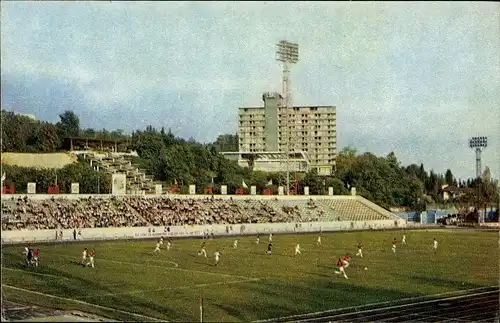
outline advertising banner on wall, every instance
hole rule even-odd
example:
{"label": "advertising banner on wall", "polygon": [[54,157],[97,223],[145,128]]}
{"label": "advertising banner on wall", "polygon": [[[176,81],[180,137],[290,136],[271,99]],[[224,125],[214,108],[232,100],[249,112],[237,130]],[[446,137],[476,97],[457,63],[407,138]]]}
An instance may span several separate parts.
{"label": "advertising banner on wall", "polygon": [[256,186],[251,186],[251,195],[256,195]]}
{"label": "advertising banner on wall", "polygon": [[227,185],[222,185],[221,188],[221,194],[223,195],[227,195]]}
{"label": "advertising banner on wall", "polygon": [[162,184],[156,184],[155,187],[155,194],[157,195],[161,195],[163,191],[162,190]]}
{"label": "advertising banner on wall", "polygon": [[79,194],[79,183],[72,183],[71,186],[71,194]]}
{"label": "advertising banner on wall", "polygon": [[332,196],[333,194],[333,187],[329,187],[328,190],[328,195]]}
{"label": "advertising banner on wall", "polygon": [[31,182],[27,184],[27,193],[30,194],[36,194],[36,183],[32,182]]}
{"label": "advertising banner on wall", "polygon": [[196,185],[189,185],[189,194],[191,195],[195,195],[196,193]]}
{"label": "advertising banner on wall", "polygon": [[284,195],[284,187],[283,186],[279,186],[278,189],[278,195]]}
{"label": "advertising banner on wall", "polygon": [[112,174],[112,194],[115,195],[125,195],[126,193],[126,174],[122,173],[114,173],[116,174]]}
{"label": "advertising banner on wall", "polygon": [[309,195],[309,187],[305,186],[307,187],[304,187],[304,195]]}

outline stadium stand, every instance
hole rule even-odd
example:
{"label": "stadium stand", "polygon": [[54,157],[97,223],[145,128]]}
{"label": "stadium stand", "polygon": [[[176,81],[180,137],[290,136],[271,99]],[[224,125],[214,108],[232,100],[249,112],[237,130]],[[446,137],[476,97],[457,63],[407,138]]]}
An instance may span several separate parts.
{"label": "stadium stand", "polygon": [[253,198],[222,198],[210,197],[198,198],[173,196],[151,197],[132,196],[120,197],[91,197],[71,199],[54,197],[40,200],[32,200],[27,197],[2,199],[2,230],[91,228],[137,226],[163,226],[217,224],[264,223],[289,222],[336,221],[362,221],[396,219],[394,215],[387,211],[360,197],[340,196],[322,199],[286,198],[259,199]]}
{"label": "stadium stand", "polygon": [[138,194],[141,192],[145,192],[142,194],[155,193],[155,185],[153,176],[147,175],[145,170],[140,169],[138,165],[133,164],[133,159],[136,154],[132,153],[114,153],[110,152],[104,153],[100,153],[92,151],[85,151],[83,152],[75,152],[79,157],[81,159],[85,159],[99,170],[110,174],[119,173],[123,173],[127,175],[126,185],[127,185],[126,189],[129,194]]}

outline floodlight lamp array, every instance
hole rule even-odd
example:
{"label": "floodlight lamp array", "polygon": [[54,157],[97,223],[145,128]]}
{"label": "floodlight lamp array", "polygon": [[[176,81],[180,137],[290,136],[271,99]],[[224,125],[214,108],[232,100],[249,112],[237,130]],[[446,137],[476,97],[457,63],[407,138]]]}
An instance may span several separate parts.
{"label": "floodlight lamp array", "polygon": [[280,61],[284,62],[293,63],[293,64],[298,62],[298,44],[292,43],[282,40],[277,45],[277,60]]}
{"label": "floodlight lamp array", "polygon": [[483,148],[487,147],[487,137],[483,136],[484,137],[474,137],[470,139],[469,140],[469,144],[470,148]]}

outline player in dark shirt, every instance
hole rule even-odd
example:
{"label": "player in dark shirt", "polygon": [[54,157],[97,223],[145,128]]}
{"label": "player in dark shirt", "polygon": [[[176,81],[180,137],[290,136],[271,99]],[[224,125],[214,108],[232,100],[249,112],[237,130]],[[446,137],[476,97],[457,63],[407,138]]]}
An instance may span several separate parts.
{"label": "player in dark shirt", "polygon": [[269,242],[267,250],[266,254],[267,253],[269,256],[271,254],[272,248],[272,242]]}
{"label": "player in dark shirt", "polygon": [[33,250],[31,248],[28,250],[27,259],[27,263],[29,267],[32,263],[33,255]]}

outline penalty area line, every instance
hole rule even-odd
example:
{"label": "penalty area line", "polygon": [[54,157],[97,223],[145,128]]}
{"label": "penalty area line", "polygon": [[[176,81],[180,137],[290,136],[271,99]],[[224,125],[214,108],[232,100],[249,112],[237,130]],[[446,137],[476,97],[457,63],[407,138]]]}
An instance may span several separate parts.
{"label": "penalty area line", "polygon": [[248,279],[229,281],[222,281],[218,282],[210,283],[199,284],[186,286],[172,287],[144,290],[130,291],[114,293],[102,294],[94,294],[82,297],[78,297],[77,299],[98,298],[112,296],[122,295],[139,294],[144,293],[157,292],[171,290],[179,290],[196,288],[209,286],[220,285],[228,285],[241,283],[255,281],[260,281],[260,278],[252,278]]}
{"label": "penalty area line", "polygon": [[140,314],[125,311],[114,308],[104,306],[86,302],[84,301],[68,298],[58,296],[34,291],[4,284],[3,283],[2,287],[6,287],[12,289],[30,293],[51,298],[68,301],[80,304],[94,307],[106,310],[110,310],[113,311],[132,316],[139,317],[154,321],[163,322],[168,322],[168,321]]}
{"label": "penalty area line", "polygon": [[[417,302],[389,306],[384,309],[392,309],[399,308],[411,305],[417,305],[435,302],[440,300],[435,298],[447,295],[460,294],[457,296],[451,296],[444,299],[452,299],[467,296],[473,292],[474,292],[491,288],[498,288],[499,285],[488,286],[463,290],[459,290],[423,296],[399,299],[399,300],[363,304],[358,306],[354,306],[341,308],[309,313],[300,314],[296,315],[279,317],[268,319],[253,321],[256,322],[273,322],[277,320],[297,320],[306,319],[312,316],[326,314],[337,315],[350,313],[338,313],[345,311],[353,311],[357,313],[367,313],[373,311],[380,310],[382,305],[389,305],[401,302],[415,301]],[[362,310],[364,308],[373,307],[374,305],[378,308]],[[482,293],[474,294],[472,295],[481,295],[492,291],[487,291]]]}
{"label": "penalty area line", "polygon": [[28,274],[37,275],[39,276],[52,277],[65,280],[70,280],[72,279],[63,276],[59,276],[48,274],[33,272],[32,272],[25,270],[13,268],[6,267],[2,267],[2,270],[6,270],[20,272]]}
{"label": "penalty area line", "polygon": [[[184,268],[178,268],[179,265],[177,263],[170,261],[154,260],[158,262],[169,263],[174,264],[174,267],[166,267],[152,264],[144,263],[139,263],[117,260],[100,258],[96,261],[104,261],[121,264],[127,264],[144,267],[161,268],[167,270],[174,270],[188,272],[204,274],[231,278],[250,279],[257,279],[256,277],[252,277],[235,275],[220,273],[206,271],[186,269]],[[70,258],[74,258],[73,256],[62,254],[57,254],[58,256],[63,257]]]}

